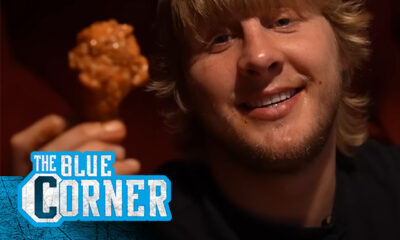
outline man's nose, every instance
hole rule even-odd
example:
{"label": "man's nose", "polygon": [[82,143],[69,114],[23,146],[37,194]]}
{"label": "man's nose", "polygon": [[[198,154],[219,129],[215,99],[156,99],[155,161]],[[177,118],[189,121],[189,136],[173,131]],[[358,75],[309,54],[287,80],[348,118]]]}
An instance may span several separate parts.
{"label": "man's nose", "polygon": [[279,48],[279,42],[267,31],[270,31],[263,26],[258,18],[250,18],[252,19],[247,19],[241,22],[243,30],[243,43],[240,57],[238,61],[238,70],[243,76],[252,77],[272,77],[279,74],[282,70],[284,58],[284,54]]}

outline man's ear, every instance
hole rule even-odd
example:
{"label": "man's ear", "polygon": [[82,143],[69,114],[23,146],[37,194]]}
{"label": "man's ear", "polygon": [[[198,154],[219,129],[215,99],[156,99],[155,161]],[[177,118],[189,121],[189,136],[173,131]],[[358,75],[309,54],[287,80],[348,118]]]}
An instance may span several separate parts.
{"label": "man's ear", "polygon": [[189,72],[185,72],[182,78],[177,82],[176,89],[179,93],[180,101],[182,104],[182,106],[179,106],[181,110],[185,113],[193,113],[193,109],[197,108],[196,107],[196,104],[195,97],[193,93],[194,89],[196,89],[196,85],[195,87],[192,80],[191,82],[191,78]]}
{"label": "man's ear", "polygon": [[185,100],[183,99],[185,99],[182,95],[180,90],[176,89],[174,93],[174,95],[175,101],[180,110],[185,113],[188,113],[189,111],[188,105],[187,105]]}
{"label": "man's ear", "polygon": [[188,95],[187,87],[186,83],[186,79],[180,79],[180,82],[176,84],[174,92],[174,97],[177,104],[180,110],[185,113],[189,113],[192,106],[191,102],[191,98]]}

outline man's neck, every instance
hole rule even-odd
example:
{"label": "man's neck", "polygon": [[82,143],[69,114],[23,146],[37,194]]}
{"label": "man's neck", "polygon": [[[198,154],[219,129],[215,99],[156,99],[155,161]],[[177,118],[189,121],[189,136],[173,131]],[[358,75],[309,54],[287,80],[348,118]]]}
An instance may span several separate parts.
{"label": "man's neck", "polygon": [[258,174],[253,174],[246,170],[234,161],[226,160],[216,152],[211,161],[211,170],[219,186],[225,195],[236,205],[246,211],[259,217],[282,222],[293,223],[301,225],[305,227],[316,227],[320,226],[324,219],[330,216],[332,211],[334,201],[335,189],[335,166],[336,150],[334,137],[331,137],[319,155],[305,167],[299,171],[295,173],[284,175],[271,175],[261,176]]}

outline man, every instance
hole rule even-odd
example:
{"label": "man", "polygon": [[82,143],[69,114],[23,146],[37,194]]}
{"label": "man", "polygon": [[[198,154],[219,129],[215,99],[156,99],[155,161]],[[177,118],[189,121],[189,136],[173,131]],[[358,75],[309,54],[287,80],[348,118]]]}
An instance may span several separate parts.
{"label": "man", "polygon": [[[325,0],[300,0],[296,1],[260,0],[237,1],[221,0],[165,0],[160,3],[159,13],[161,50],[152,69],[155,80],[150,87],[171,103],[171,110],[165,113],[167,122],[176,132],[178,143],[187,156],[186,161],[165,165],[159,172],[168,175],[172,183],[171,213],[172,221],[168,223],[149,223],[148,227],[157,231],[161,239],[251,239],[256,238],[281,239],[399,239],[400,200],[399,149],[386,148],[374,142],[368,142],[357,149],[365,140],[365,121],[362,112],[366,99],[354,97],[349,89],[354,72],[368,54],[368,42],[365,33],[369,17],[357,1]],[[70,130],[45,145],[41,150],[64,148],[82,151],[95,149],[116,151],[118,160],[117,171],[137,170],[138,166],[134,160],[124,161],[125,155],[113,142],[120,140],[125,132],[122,124],[114,122],[81,125]],[[47,126],[51,120],[54,127],[40,140],[44,142],[65,130],[65,123],[54,116],[40,123]],[[36,125],[28,131],[13,138],[13,144],[23,150],[26,136],[34,136],[40,126]]]}
{"label": "man", "polygon": [[172,108],[166,115],[168,123],[174,127],[182,150],[186,152],[189,159],[183,162],[168,165],[161,172],[169,176],[173,185],[171,208],[173,219],[170,223],[159,223],[156,228],[163,238],[184,239],[245,239],[249,238],[286,239],[391,239],[400,238],[400,179],[398,174],[400,163],[399,149],[387,149],[374,142],[368,142],[357,151],[356,147],[362,144],[366,137],[363,109],[367,101],[351,94],[350,85],[355,71],[368,54],[368,41],[364,34],[369,18],[360,1],[256,1],[199,0],[183,1],[162,1],[159,11],[161,49],[153,75],[155,79],[150,88],[171,102]]}

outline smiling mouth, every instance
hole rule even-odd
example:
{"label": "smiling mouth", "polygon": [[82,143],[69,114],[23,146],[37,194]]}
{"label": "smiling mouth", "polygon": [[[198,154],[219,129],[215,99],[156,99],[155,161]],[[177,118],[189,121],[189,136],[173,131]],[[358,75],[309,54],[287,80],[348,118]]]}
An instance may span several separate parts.
{"label": "smiling mouth", "polygon": [[248,102],[244,103],[240,105],[242,108],[248,109],[263,108],[275,107],[284,102],[290,99],[300,92],[303,88],[297,88],[295,89],[294,89],[283,92],[266,97],[264,99],[256,101]]}

